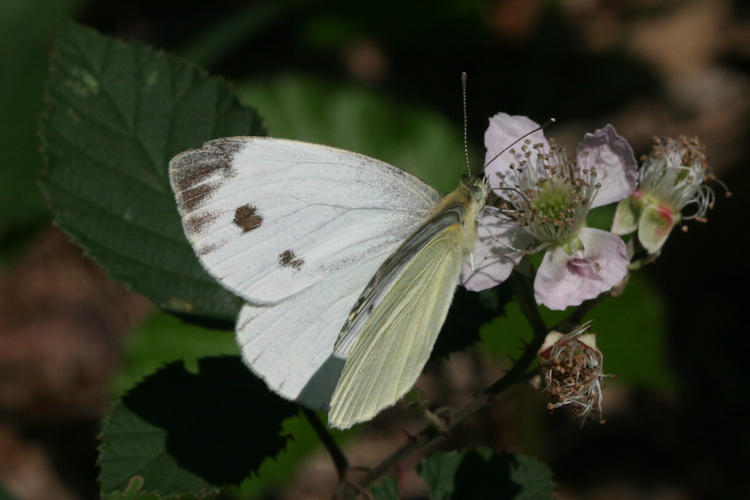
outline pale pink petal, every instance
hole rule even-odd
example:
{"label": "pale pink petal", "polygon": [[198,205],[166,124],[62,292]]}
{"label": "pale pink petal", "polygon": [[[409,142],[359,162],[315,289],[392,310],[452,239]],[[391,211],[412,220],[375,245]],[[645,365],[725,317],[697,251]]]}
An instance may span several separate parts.
{"label": "pale pink petal", "polygon": [[582,228],[578,235],[584,248],[569,255],[560,247],[554,247],[547,251],[537,271],[534,285],[537,302],[551,309],[560,310],[581,304],[585,300],[592,299],[609,290],[625,278],[629,261],[625,244],[620,237],[606,231],[592,228]]}
{"label": "pale pink petal", "polygon": [[[521,227],[505,216],[491,214],[490,210],[485,210],[480,217],[481,224],[478,228],[478,239],[473,254],[474,267],[472,271],[470,260],[466,262],[463,268],[460,282],[467,289],[473,291],[479,291],[493,287],[501,283],[507,279],[513,268],[522,259],[521,251],[529,246],[533,240]],[[493,238],[490,234],[490,230],[495,237]]]}
{"label": "pale pink petal", "polygon": [[[512,149],[516,151],[515,155],[508,150],[504,151],[512,144],[534,129],[540,126],[527,117],[518,115],[509,115],[505,113],[498,113],[490,118],[488,127],[485,133],[484,140],[487,151],[485,158],[485,175],[489,182],[491,187],[498,188],[499,180],[498,174],[509,174],[509,166],[514,163],[517,167],[523,158],[520,153],[521,144],[514,145]],[[549,145],[542,131],[540,130],[526,137],[534,144],[542,143],[544,152],[549,152]],[[494,157],[503,152],[498,158]]]}
{"label": "pale pink petal", "polygon": [[637,164],[631,147],[623,137],[617,134],[613,126],[609,124],[593,133],[585,134],[577,149],[577,163],[580,168],[594,168],[597,173],[597,181],[601,186],[594,198],[592,208],[616,202],[630,195],[636,188],[638,175],[637,170]]}

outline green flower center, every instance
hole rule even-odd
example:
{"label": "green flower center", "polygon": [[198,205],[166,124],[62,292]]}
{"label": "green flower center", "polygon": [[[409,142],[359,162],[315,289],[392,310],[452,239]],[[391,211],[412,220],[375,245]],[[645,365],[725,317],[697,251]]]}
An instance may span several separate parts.
{"label": "green flower center", "polygon": [[571,215],[573,187],[570,183],[562,182],[560,180],[552,178],[544,181],[538,188],[533,199],[530,203],[530,207],[538,214],[542,217],[554,221],[566,221]]}

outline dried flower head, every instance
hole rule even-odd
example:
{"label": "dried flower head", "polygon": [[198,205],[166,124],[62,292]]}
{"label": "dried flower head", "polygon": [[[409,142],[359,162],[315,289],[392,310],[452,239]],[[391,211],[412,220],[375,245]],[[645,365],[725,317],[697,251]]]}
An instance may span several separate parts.
{"label": "dried flower head", "polygon": [[553,331],[548,334],[542,347],[539,352],[539,364],[545,384],[544,391],[549,398],[548,409],[553,410],[567,405],[573,413],[584,421],[591,416],[597,415],[602,423],[602,381],[605,376],[602,370],[603,355],[596,346],[594,333],[586,333],[590,325],[589,322],[566,334]]}

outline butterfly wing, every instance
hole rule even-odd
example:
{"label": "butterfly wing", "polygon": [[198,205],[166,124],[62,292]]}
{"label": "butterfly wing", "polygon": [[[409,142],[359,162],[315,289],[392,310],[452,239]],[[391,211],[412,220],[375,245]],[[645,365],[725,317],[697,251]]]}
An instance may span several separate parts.
{"label": "butterfly wing", "polygon": [[313,408],[325,409],[344,362],[331,356],[334,342],[354,303],[381,264],[426,217],[440,199],[437,193],[422,181],[388,164],[347,151],[301,142],[268,138],[240,137],[212,140],[199,149],[179,154],[170,163],[170,178],[186,235],[206,270],[223,285],[246,300],[237,322],[237,338],[245,363],[277,393]]}
{"label": "butterfly wing", "polygon": [[349,279],[347,274],[321,282],[273,306],[259,306],[245,304],[241,310],[236,327],[237,339],[245,363],[277,393],[310,408],[326,410],[344,364],[344,359],[332,355],[334,342],[351,309],[371,275],[375,273],[381,259],[372,259],[360,263],[360,267],[351,270]]}
{"label": "butterfly wing", "polygon": [[170,178],[186,235],[207,271],[226,287],[255,305],[272,305],[335,275],[346,274],[361,261],[378,256],[386,257],[421,223],[440,198],[437,193],[423,182],[401,170],[371,158],[334,148],[288,140],[250,137],[211,140],[201,148],[179,154],[170,161]]}
{"label": "butterfly wing", "polygon": [[347,428],[356,423],[372,418],[382,409],[392,405],[414,385],[427,360],[448,312],[466,255],[476,241],[476,219],[471,215],[477,211],[470,198],[449,195],[444,207],[418,229],[381,268],[360,298],[338,339],[335,353],[347,360],[331,401],[328,425],[339,428]]}

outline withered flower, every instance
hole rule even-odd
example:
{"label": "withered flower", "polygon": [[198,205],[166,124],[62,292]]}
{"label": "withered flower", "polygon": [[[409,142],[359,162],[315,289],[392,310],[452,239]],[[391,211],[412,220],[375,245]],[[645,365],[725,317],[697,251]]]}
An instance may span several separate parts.
{"label": "withered flower", "polygon": [[602,382],[605,376],[602,370],[603,356],[596,346],[595,334],[587,332],[591,322],[587,322],[566,335],[556,331],[549,332],[539,353],[539,364],[544,382],[544,391],[550,400],[547,406],[550,411],[567,405],[573,413],[584,421],[596,414],[602,423]]}

